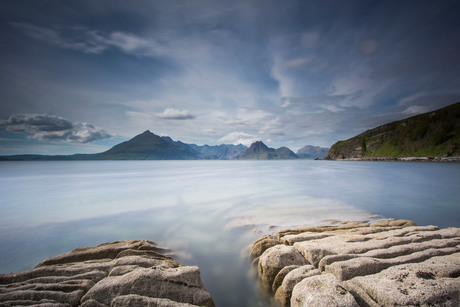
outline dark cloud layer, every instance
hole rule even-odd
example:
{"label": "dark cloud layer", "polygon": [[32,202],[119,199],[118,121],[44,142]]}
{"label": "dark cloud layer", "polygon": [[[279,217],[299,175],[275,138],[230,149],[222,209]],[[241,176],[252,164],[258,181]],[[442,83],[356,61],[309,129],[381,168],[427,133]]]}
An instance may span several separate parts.
{"label": "dark cloud layer", "polygon": [[27,23],[10,22],[10,26],[17,29],[27,36],[61,48],[75,50],[90,54],[98,54],[113,48],[120,50],[120,51],[141,56],[152,56],[161,55],[164,51],[161,46],[153,40],[146,39],[130,33],[115,31],[105,34],[98,31],[89,29],[83,26],[75,26],[63,27],[59,26],[49,27],[43,27]]}
{"label": "dark cloud layer", "polygon": [[[459,2],[454,0],[316,1],[237,0],[233,1],[183,0],[171,1],[141,0],[129,3],[121,0],[41,1],[0,1],[0,37],[5,43],[0,48],[0,118],[5,119],[14,114],[56,114],[92,123],[126,139],[146,129],[189,142],[214,145],[221,142],[246,143],[261,139],[272,147],[289,146],[296,150],[307,144],[329,146],[338,140],[348,138],[376,125],[439,108],[460,101],[460,24],[458,20]],[[40,140],[81,138],[76,134],[65,134],[79,125],[73,124],[72,129],[32,132],[35,138]],[[77,131],[98,131],[81,124]]]}
{"label": "dark cloud layer", "polygon": [[72,122],[65,118],[53,115],[39,114],[19,114],[17,115],[10,116],[8,120],[0,121],[0,127],[6,127],[7,131],[20,132],[31,134],[31,138],[40,141],[48,142],[51,141],[60,141],[74,143],[86,143],[111,137],[109,133],[88,123]]}

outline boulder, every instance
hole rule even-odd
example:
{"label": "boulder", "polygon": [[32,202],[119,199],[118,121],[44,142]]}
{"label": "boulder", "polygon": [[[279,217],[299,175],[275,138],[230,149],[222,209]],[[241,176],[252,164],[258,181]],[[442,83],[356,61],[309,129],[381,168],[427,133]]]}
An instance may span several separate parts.
{"label": "boulder", "polygon": [[359,307],[359,306],[352,294],[347,291],[332,274],[322,274],[306,278],[301,281],[293,288],[291,300],[290,302],[292,307],[301,306],[330,307],[330,306],[353,307]]}
{"label": "boulder", "polygon": [[146,297],[157,298],[166,298],[173,301],[183,303],[189,303],[202,306],[214,306],[211,297],[207,292],[203,290],[203,285],[198,267],[187,267],[184,266],[175,268],[138,268],[128,273],[118,276],[111,276],[102,280],[89,290],[80,301],[94,300],[103,304],[109,305],[116,297],[131,294],[135,294]]}
{"label": "boulder", "polygon": [[276,293],[277,290],[281,285],[284,279],[289,272],[300,267],[299,265],[291,265],[282,268],[275,277],[274,281],[272,285],[272,289],[273,293]]}
{"label": "boulder", "polygon": [[214,306],[211,295],[205,290],[198,267],[182,265],[166,255],[162,254],[165,250],[157,246],[151,241],[130,240],[107,243],[92,247],[78,248],[68,253],[44,260],[32,270],[18,273],[0,274],[0,306],[64,306],[102,307],[115,306]]}
{"label": "boulder", "polygon": [[451,255],[435,257],[420,263],[412,263],[394,266],[375,274],[360,277],[356,277],[350,280],[345,287],[349,288],[351,292],[356,292],[359,288],[369,294],[362,299],[366,304],[382,306],[460,306],[459,296],[460,294],[460,280],[458,277],[460,274],[460,253],[456,253]]}
{"label": "boulder", "polygon": [[196,306],[186,303],[180,303],[167,299],[157,298],[153,298],[131,294],[131,295],[120,296],[115,298],[112,302],[111,307],[136,307],[140,306],[149,307],[191,307]]}
{"label": "boulder", "polygon": [[284,306],[290,305],[289,304],[294,286],[304,279],[311,276],[320,275],[321,272],[310,265],[305,265],[292,270],[287,274],[283,280],[281,285],[276,291],[275,296],[275,300],[279,305]]}
{"label": "boulder", "polygon": [[296,251],[294,247],[290,246],[282,245],[276,245],[266,250],[262,255],[259,262],[258,267],[259,278],[263,286],[267,289],[271,290],[274,281],[277,274],[286,266],[297,265],[301,266],[306,264],[306,261],[299,252]]}
{"label": "boulder", "polygon": [[260,238],[251,245],[250,250],[250,255],[251,259],[256,259],[261,256],[263,252],[269,248],[274,246],[280,244],[273,236],[267,235]]}

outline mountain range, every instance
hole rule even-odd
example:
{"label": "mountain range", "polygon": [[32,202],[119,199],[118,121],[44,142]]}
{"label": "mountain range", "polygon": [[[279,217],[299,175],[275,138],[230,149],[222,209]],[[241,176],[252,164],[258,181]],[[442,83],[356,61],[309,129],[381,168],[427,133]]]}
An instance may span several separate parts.
{"label": "mountain range", "polygon": [[263,160],[286,159],[295,159],[300,158],[296,154],[286,147],[282,147],[277,149],[267,147],[263,142],[257,141],[252,144],[246,151],[237,157],[238,159],[243,160]]}
{"label": "mountain range", "polygon": [[313,159],[320,159],[324,158],[327,154],[329,150],[329,148],[320,147],[318,146],[307,145],[297,151],[296,153],[300,158]]}
{"label": "mountain range", "polygon": [[199,160],[208,159],[227,160],[236,159],[243,160],[317,158],[324,158],[329,160],[416,157],[460,157],[460,101],[447,107],[383,125],[366,131],[347,140],[335,143],[330,149],[308,145],[298,150],[296,154],[287,147],[271,148],[260,141],[255,142],[248,148],[242,144],[236,145],[225,144],[213,146],[205,145],[187,144],[180,141],[175,141],[169,137],[156,135],[148,130],[127,141],[121,143],[104,152],[92,154],[56,155],[22,155],[0,156],[0,160],[28,161],[37,160]]}
{"label": "mountain range", "polygon": [[180,141],[175,141],[167,136],[158,136],[148,130],[129,140],[116,145],[104,152],[93,154],[53,155],[22,155],[0,156],[0,160],[25,161],[37,161],[44,160],[48,161],[59,160],[206,160],[257,159],[295,159],[300,158],[287,147],[283,147],[276,149],[270,148],[261,142],[255,142],[248,148],[241,144],[237,145],[225,144],[212,146],[206,145],[187,144]]}

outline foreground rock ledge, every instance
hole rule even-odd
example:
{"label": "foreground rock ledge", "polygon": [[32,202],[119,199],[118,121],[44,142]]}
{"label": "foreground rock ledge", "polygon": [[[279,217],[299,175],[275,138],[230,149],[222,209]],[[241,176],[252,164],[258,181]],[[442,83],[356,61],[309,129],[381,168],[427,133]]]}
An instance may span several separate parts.
{"label": "foreground rock ledge", "polygon": [[0,306],[40,306],[44,307],[71,306],[98,307],[115,306],[215,306],[212,297],[205,289],[200,276],[199,268],[195,266],[184,266],[163,254],[164,250],[156,246],[154,242],[133,240],[134,241],[119,241],[103,244],[93,247],[78,248],[68,253],[44,260],[32,270],[19,273],[0,274]]}
{"label": "foreground rock ledge", "polygon": [[274,236],[267,235],[254,242],[251,247],[251,255],[258,268],[259,280],[266,289],[274,294],[274,298],[278,305],[285,306],[460,306],[460,228],[439,229],[435,226],[417,226],[412,221],[388,219],[371,223],[367,221],[353,222],[346,222],[336,225],[284,230],[279,232]]}

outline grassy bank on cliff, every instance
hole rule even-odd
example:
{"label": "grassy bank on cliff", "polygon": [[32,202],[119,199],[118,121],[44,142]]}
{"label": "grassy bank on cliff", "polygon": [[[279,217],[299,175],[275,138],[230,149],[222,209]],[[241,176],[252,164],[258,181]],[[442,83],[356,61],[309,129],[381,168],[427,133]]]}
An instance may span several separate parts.
{"label": "grassy bank on cliff", "polygon": [[344,141],[339,141],[332,146],[325,159],[346,159],[382,157],[394,158],[401,157],[424,157],[431,156],[435,157],[448,156],[460,156],[460,101],[447,107],[401,120],[389,123],[366,131],[359,135]]}

